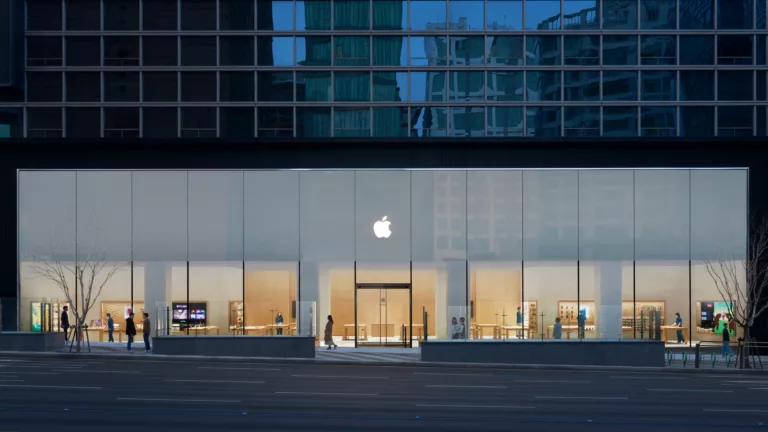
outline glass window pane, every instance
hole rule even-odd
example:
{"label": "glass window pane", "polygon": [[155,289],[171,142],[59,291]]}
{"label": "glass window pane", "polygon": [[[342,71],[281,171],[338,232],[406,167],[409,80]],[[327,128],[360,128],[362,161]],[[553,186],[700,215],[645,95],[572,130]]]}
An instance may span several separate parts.
{"label": "glass window pane", "polygon": [[599,100],[600,94],[600,71],[594,70],[582,70],[576,71],[570,70],[565,72],[564,83],[565,97],[564,101],[595,101]]}
{"label": "glass window pane", "polygon": [[600,65],[600,35],[580,35],[574,36],[566,35],[564,38],[564,59],[566,65]]}
{"label": "glass window pane", "polygon": [[405,36],[373,36],[373,66],[408,66],[408,38]]}
{"label": "glass window pane", "polygon": [[143,72],[143,100],[146,102],[176,102],[178,99],[178,76],[177,72]]}
{"label": "glass window pane", "polygon": [[411,136],[430,137],[428,136],[442,137],[447,136],[447,107],[411,107]]}
{"label": "glass window pane", "polygon": [[370,29],[370,2],[367,0],[334,0],[334,29],[339,30],[366,30]]}
{"label": "glass window pane", "polygon": [[414,71],[410,73],[410,96],[409,100],[414,101],[442,101],[446,100],[445,83],[445,72],[430,72]]}
{"label": "glass window pane", "polygon": [[524,92],[523,75],[523,71],[487,71],[487,100],[492,101],[522,101]]}
{"label": "glass window pane", "polygon": [[561,136],[561,107],[545,106],[547,107],[526,107],[526,136],[539,137],[557,137]]}
{"label": "glass window pane", "polygon": [[216,0],[180,0],[181,20],[181,30],[198,30],[207,31],[216,30],[217,23],[216,22]]}
{"label": "glass window pane", "polygon": [[216,117],[217,115],[215,107],[181,107],[181,138],[216,137],[217,133],[216,124]]}
{"label": "glass window pane", "polygon": [[696,35],[694,36],[680,35],[680,65],[715,65],[715,40],[714,36],[702,36]]}
{"label": "glass window pane", "polygon": [[28,136],[43,137],[61,137],[62,123],[62,108],[29,107],[27,108]]}
{"label": "glass window pane", "polygon": [[675,29],[677,25],[676,20],[676,4],[677,0],[641,0],[641,9],[640,14],[641,20],[641,29],[654,30]]}
{"label": "glass window pane", "polygon": [[753,35],[718,35],[718,56],[717,65],[749,65],[753,64]]}
{"label": "glass window pane", "polygon": [[72,31],[96,31],[101,29],[101,4],[100,0],[67,0],[65,5],[66,9],[66,20],[67,30]]}
{"label": "glass window pane", "polygon": [[178,0],[142,0],[142,9],[143,29],[155,31],[172,31],[178,29]]}
{"label": "glass window pane", "polygon": [[138,138],[140,135],[139,131],[140,127],[140,109],[137,107],[106,107],[104,110],[104,138]]}
{"label": "glass window pane", "polygon": [[677,86],[676,71],[641,71],[642,100],[653,101],[672,101],[676,100]]}
{"label": "glass window pane", "polygon": [[327,101],[331,101],[332,96],[331,75],[331,71],[302,71],[297,73],[296,82],[297,92],[296,97],[297,101],[323,102]]}
{"label": "glass window pane", "polygon": [[254,66],[254,41],[253,37],[225,36],[219,37],[219,57],[220,55],[219,64],[222,66]]}
{"label": "glass window pane", "polygon": [[452,30],[466,31],[477,30],[482,31],[484,28],[484,20],[485,16],[484,9],[484,0],[451,0],[449,4],[450,21]]}
{"label": "glass window pane", "polygon": [[766,40],[768,36],[762,35],[757,35],[756,52],[756,64],[762,66],[766,65]]}
{"label": "glass window pane", "polygon": [[260,107],[258,110],[258,137],[293,137],[293,108],[289,107]]}
{"label": "glass window pane", "polygon": [[515,65],[515,66],[524,64],[524,57],[526,53],[523,48],[523,36],[488,36],[487,45],[490,45],[487,61],[488,66]]}
{"label": "glass window pane", "polygon": [[410,64],[413,66],[442,66],[446,65],[447,59],[447,36],[410,36]]}
{"label": "glass window pane", "polygon": [[69,102],[97,102],[101,101],[101,78],[99,72],[68,72],[65,74],[66,84],[66,100]]}
{"label": "glass window pane", "polygon": [[726,137],[736,137],[753,136],[753,125],[754,115],[752,106],[717,106],[718,115],[717,122],[718,127],[717,136]]}
{"label": "glass window pane", "polygon": [[100,37],[82,36],[66,36],[66,60],[67,66],[101,66],[101,41]]}
{"label": "glass window pane", "polygon": [[373,136],[380,137],[408,137],[408,108],[404,106],[400,107],[373,107]]}
{"label": "glass window pane", "polygon": [[766,5],[768,2],[765,0],[757,0],[756,5],[756,24],[755,29],[766,29],[767,9]]}
{"label": "glass window pane", "polygon": [[582,136],[600,136],[600,106],[584,107],[577,107],[565,106],[564,129],[565,136],[577,137]]}
{"label": "glass window pane", "polygon": [[603,37],[603,65],[637,65],[638,61],[638,40],[637,36],[623,36],[607,35]]}
{"label": "glass window pane", "polygon": [[750,101],[754,100],[754,71],[724,71],[722,70],[718,72],[718,100],[723,101]]}
{"label": "glass window pane", "polygon": [[526,71],[527,97],[529,101],[562,101],[561,90],[561,71]]}
{"label": "glass window pane", "polygon": [[359,108],[338,107],[334,109],[334,137],[366,137],[370,136],[370,108]]}
{"label": "glass window pane", "polygon": [[753,29],[753,19],[754,15],[753,11],[754,5],[753,0],[718,0],[718,29]]}
{"label": "glass window pane", "polygon": [[73,138],[97,138],[101,137],[101,112],[100,108],[65,108],[66,122],[66,137]]}
{"label": "glass window pane", "polygon": [[558,0],[529,0],[526,2],[525,25],[525,29],[538,30],[561,30],[561,2]]}
{"label": "glass window pane", "polygon": [[373,72],[373,100],[378,101],[395,102],[408,100],[408,72]]}
{"label": "glass window pane", "polygon": [[[300,31],[331,30],[331,4],[330,0],[296,0],[296,30]],[[285,19],[290,16],[290,13],[284,18]]]}
{"label": "glass window pane", "polygon": [[605,70],[603,73],[603,100],[608,101],[634,101],[638,100],[638,92],[637,85],[638,71],[619,71]]}
{"label": "glass window pane", "polygon": [[641,107],[641,136],[666,136],[668,137],[676,136],[676,107]]}
{"label": "glass window pane", "polygon": [[26,4],[27,14],[27,30],[32,31],[60,31],[62,28],[62,2],[58,0],[39,0],[35,1],[31,1]]}
{"label": "glass window pane", "polygon": [[479,65],[483,65],[485,61],[485,42],[484,37],[476,37],[450,36],[450,51],[448,54],[450,65],[464,66]]}
{"label": "glass window pane", "polygon": [[680,30],[714,29],[714,22],[715,0],[683,0],[679,2],[680,26]]}
{"label": "glass window pane", "polygon": [[442,30],[447,29],[447,2],[444,0],[410,0],[410,29],[415,30]]}
{"label": "glass window pane", "polygon": [[449,100],[454,101],[483,101],[485,87],[484,78],[485,74],[481,71],[463,72],[465,71],[448,71],[449,87]]}
{"label": "glass window pane", "polygon": [[486,29],[490,31],[519,30],[523,29],[523,0],[488,0],[486,6]]}
{"label": "glass window pane", "polygon": [[489,106],[485,108],[487,112],[486,123],[486,135],[497,137],[519,137],[523,136],[523,107],[511,107]]}
{"label": "glass window pane", "polygon": [[370,38],[366,36],[336,36],[334,40],[334,65],[339,66],[366,66],[370,65]]}
{"label": "glass window pane", "polygon": [[587,30],[600,28],[600,3],[593,0],[563,0],[563,28],[566,30]]}
{"label": "glass window pane", "polygon": [[676,64],[676,36],[658,35],[660,36],[641,36],[641,64],[646,65],[672,65]]}
{"label": "glass window pane", "polygon": [[[260,36],[257,38],[258,48],[258,65],[263,66],[294,66],[294,38],[289,36],[285,37]],[[303,54],[305,50],[304,45],[304,38],[298,38],[297,43],[302,43],[302,48],[299,52]]]}
{"label": "glass window pane", "polygon": [[140,95],[140,83],[139,72],[104,72],[104,100],[107,102],[138,102]]}
{"label": "glass window pane", "polygon": [[215,72],[181,72],[182,87],[181,92],[181,102],[215,102],[217,97],[217,80]]}
{"label": "glass window pane", "polygon": [[603,28],[609,30],[633,30],[638,28],[637,14],[638,0],[603,0]]}
{"label": "glass window pane", "polygon": [[680,73],[680,101],[714,101],[715,77],[715,71],[683,70]]}
{"label": "glass window pane", "polygon": [[106,36],[103,41],[104,47],[104,66],[138,66],[140,62],[139,41],[139,37],[121,36]]}
{"label": "glass window pane", "polygon": [[139,30],[139,0],[113,0],[104,2],[104,30],[112,31]]}
{"label": "glass window pane", "polygon": [[603,106],[603,136],[627,136],[632,137],[638,135],[638,107],[608,106]]}
{"label": "glass window pane", "polygon": [[[248,31],[254,29],[254,4],[253,0],[219,0],[220,18],[220,30],[227,30]],[[265,3],[261,1],[259,4]]]}
{"label": "glass window pane", "polygon": [[62,72],[27,72],[26,76],[27,94],[27,101],[32,102],[62,102],[63,93]]}
{"label": "glass window pane", "polygon": [[177,108],[154,107],[148,108],[146,107],[142,109],[143,123],[142,137],[147,138],[173,138],[178,137],[178,112]]}
{"label": "glass window pane", "polygon": [[526,60],[528,65],[561,65],[561,41],[560,36],[528,36],[526,49],[531,51],[532,55],[526,55]]}
{"label": "glass window pane", "polygon": [[330,108],[321,108],[297,107],[297,128],[296,133],[298,137],[314,138],[319,137],[331,137],[331,127],[332,121]]}
{"label": "glass window pane", "polygon": [[178,51],[177,38],[161,36],[157,37],[148,37],[146,36],[142,38],[143,50],[143,65],[148,66],[174,66],[178,65]]}
{"label": "glass window pane", "polygon": [[373,30],[408,30],[408,4],[407,0],[381,0],[379,1],[373,1]]}
{"label": "glass window pane", "polygon": [[296,37],[296,64],[299,66],[331,66],[331,37]]}
{"label": "glass window pane", "polygon": [[254,137],[255,121],[254,109],[251,107],[219,107],[219,126],[220,130],[219,135],[222,138],[233,138],[244,139]]}
{"label": "glass window pane", "polygon": [[681,136],[688,137],[710,137],[714,136],[715,115],[715,110],[714,106],[681,106],[680,109],[681,120],[680,129]]}
{"label": "glass window pane", "polygon": [[250,71],[221,71],[219,75],[219,87],[220,93],[219,97],[221,102],[252,102],[254,99],[254,73]]}
{"label": "glass window pane", "polygon": [[449,120],[450,136],[457,137],[485,136],[485,107],[449,107]]}
{"label": "glass window pane", "polygon": [[[282,31],[293,30],[294,26],[294,5],[292,1],[288,0],[264,0],[258,4],[257,15],[257,30],[273,30]],[[303,2],[299,2],[302,8],[301,14],[304,15]],[[298,29],[303,30],[303,27]]]}
{"label": "glass window pane", "polygon": [[216,66],[217,58],[216,37],[181,36],[181,66]]}
{"label": "glass window pane", "polygon": [[[292,72],[273,72],[257,71],[258,90],[257,101],[271,102],[286,101],[294,101],[294,80]],[[306,100],[301,98],[305,95],[306,88],[303,82],[297,85],[299,93],[299,100]],[[329,77],[331,72],[321,72]],[[304,73],[299,72],[299,78]],[[328,100],[327,98],[322,100]]]}
{"label": "glass window pane", "polygon": [[63,50],[61,37],[51,37],[27,37],[27,65],[36,67],[51,66],[62,66]]}
{"label": "glass window pane", "polygon": [[369,72],[336,72],[334,75],[334,101],[370,101],[370,81],[371,77]]}

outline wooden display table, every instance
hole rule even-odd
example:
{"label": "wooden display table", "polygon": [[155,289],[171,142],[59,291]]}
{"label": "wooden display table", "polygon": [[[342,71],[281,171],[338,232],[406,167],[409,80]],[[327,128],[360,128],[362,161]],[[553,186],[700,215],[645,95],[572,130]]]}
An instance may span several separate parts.
{"label": "wooden display table", "polygon": [[[93,332],[98,332],[97,342],[102,342],[105,338],[108,342],[108,335],[109,331],[106,328],[90,327],[86,331]],[[116,336],[119,342],[122,343],[122,334],[124,333],[124,329],[122,332],[117,329],[113,329],[113,338]]]}
{"label": "wooden display table", "polygon": [[273,335],[276,334],[276,329],[286,329],[289,331],[284,333],[285,335],[289,334],[289,333],[291,329],[291,325],[289,324],[270,324],[265,326],[265,328],[269,330],[269,334]]}
{"label": "wooden display table", "polygon": [[[676,331],[680,330],[684,332],[684,336],[685,335],[685,331],[688,327],[670,326],[661,326],[661,337],[663,342],[666,343],[668,339],[667,338],[667,332],[671,330],[675,330]],[[676,341],[676,336],[675,339]]]}
{"label": "wooden display table", "polygon": [[[367,326],[364,324],[358,324],[357,326],[358,330],[359,334],[358,333],[359,340],[367,340]],[[354,329],[356,326],[355,324],[344,324],[344,333],[343,340],[351,340],[355,337],[349,338],[349,329],[351,329],[354,336]]]}
{"label": "wooden display table", "polygon": [[483,339],[484,328],[492,328],[493,332],[493,339],[497,339],[500,338],[500,326],[496,324],[477,324],[476,327],[478,330],[478,339]]}
{"label": "wooden display table", "polygon": [[264,333],[266,329],[266,326],[250,326],[240,327],[230,326],[229,331],[236,335],[239,334],[243,334],[248,335],[252,333],[256,333],[260,332]]}
{"label": "wooden display table", "polygon": [[530,339],[530,331],[531,331],[530,327],[525,327],[518,325],[513,326],[504,326],[499,329],[500,337],[503,331],[504,339],[509,339],[509,332],[514,331],[518,332],[517,338],[525,338],[525,334],[527,331]]}
{"label": "wooden display table", "polygon": [[[578,325],[563,325],[562,327],[563,333],[567,334],[567,339],[571,339],[571,333],[576,332],[578,338]],[[585,332],[595,332],[595,325],[586,325],[585,328]],[[547,327],[547,339],[551,338],[550,337],[550,329],[554,330],[554,325],[552,325]]]}
{"label": "wooden display table", "polygon": [[198,335],[202,334],[206,335],[210,332],[215,332],[216,335],[220,335],[220,330],[218,326],[208,326],[204,327],[189,327],[183,330],[179,329],[172,332],[178,334],[188,334],[186,333]]}

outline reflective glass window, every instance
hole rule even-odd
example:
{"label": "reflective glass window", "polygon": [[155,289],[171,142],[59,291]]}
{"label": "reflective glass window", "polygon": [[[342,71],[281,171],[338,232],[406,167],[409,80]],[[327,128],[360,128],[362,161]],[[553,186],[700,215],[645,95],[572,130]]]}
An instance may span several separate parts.
{"label": "reflective glass window", "polygon": [[333,4],[334,10],[334,30],[366,30],[370,29],[370,1],[366,0],[335,0]]}
{"label": "reflective glass window", "polygon": [[337,66],[366,66],[370,65],[370,38],[367,36],[336,36],[334,39],[334,55],[333,64]]}
{"label": "reflective glass window", "polygon": [[526,136],[545,137],[554,137],[561,136],[562,119],[561,114],[561,107],[554,106],[547,106],[543,107],[526,107]]}
{"label": "reflective glass window", "polygon": [[254,38],[249,36],[221,36],[219,39],[219,64],[222,66],[254,66]]}
{"label": "reflective glass window", "polygon": [[142,9],[143,29],[155,31],[170,31],[178,29],[178,0],[142,0]]}
{"label": "reflective glass window", "polygon": [[710,29],[714,28],[714,22],[715,0],[682,0],[679,4],[679,16],[680,14],[679,27],[682,30],[687,30]]}
{"label": "reflective glass window", "polygon": [[641,0],[640,7],[640,28],[644,30],[656,30],[673,29],[677,28],[676,17],[677,0]]}
{"label": "reflective glass window", "polygon": [[334,109],[334,137],[369,137],[371,132],[370,109],[368,107],[338,107]]}
{"label": "reflective glass window", "polygon": [[198,36],[181,36],[181,66],[216,66],[217,61],[217,57],[216,37]]}
{"label": "reflective glass window", "polygon": [[638,28],[637,14],[638,0],[603,0],[603,28],[607,30],[633,30]]}
{"label": "reflective glass window", "polygon": [[756,106],[757,113],[756,120],[756,136],[766,136],[768,133],[768,120],[766,117],[766,112],[768,111],[765,106]]}
{"label": "reflective glass window", "polygon": [[473,31],[471,30],[482,31],[484,28],[485,15],[484,4],[484,0],[450,0],[449,5],[450,27],[452,30],[467,31]]}
{"label": "reflective glass window", "polygon": [[438,35],[434,36],[410,36],[410,64],[413,66],[433,66],[437,65],[444,66],[447,62],[447,49],[448,37],[444,35]]}
{"label": "reflective glass window", "polygon": [[756,46],[756,64],[762,66],[766,65],[766,39],[768,36],[764,35],[755,35],[757,41]]}
{"label": "reflective glass window", "polygon": [[638,100],[638,71],[628,71],[604,70],[602,83],[603,87],[603,100],[608,101],[634,101]]}
{"label": "reflective glass window", "polygon": [[166,36],[146,36],[142,38],[143,50],[143,66],[174,66],[178,65],[178,46],[177,37],[173,36],[170,37]]}
{"label": "reflective glass window", "polygon": [[101,136],[101,112],[100,108],[65,108],[66,126],[66,136],[73,138],[97,138]]}
{"label": "reflective glass window", "polygon": [[370,84],[371,76],[369,72],[365,71],[356,71],[352,72],[334,72],[334,100],[347,102],[354,101],[370,101]]}
{"label": "reflective glass window", "polygon": [[651,36],[641,36],[641,64],[646,65],[672,65],[676,64],[676,36],[666,35],[655,35]]}
{"label": "reflective glass window", "polygon": [[583,107],[573,106],[566,106],[564,109],[564,136],[576,137],[581,136],[600,136],[600,106],[587,106]]}
{"label": "reflective glass window", "polygon": [[740,137],[753,136],[754,113],[753,106],[717,106],[717,136],[724,137]]}
{"label": "reflective glass window", "polygon": [[690,70],[680,70],[680,84],[679,95],[681,101],[714,101],[715,77],[715,71]]}
{"label": "reflective glass window", "polygon": [[448,111],[449,136],[456,137],[474,137],[485,136],[485,107],[478,107],[462,106],[460,107],[450,107]]}
{"label": "reflective glass window", "polygon": [[483,101],[485,88],[484,81],[485,73],[481,71],[448,71],[449,100],[454,101]]}
{"label": "reflective glass window", "polygon": [[[332,91],[331,72],[327,71],[302,71],[296,73],[296,81],[297,93],[296,97],[297,101],[322,102],[331,101]],[[260,89],[262,85],[260,80]]]}
{"label": "reflective glass window", "polygon": [[408,30],[408,0],[384,0],[382,1],[372,1],[373,9],[373,20],[372,25],[374,30]]}
{"label": "reflective glass window", "polygon": [[104,72],[104,100],[107,102],[138,102],[140,98],[140,72]]}
{"label": "reflective glass window", "polygon": [[526,56],[527,65],[561,65],[561,36],[528,36],[526,49],[531,51]]}
{"label": "reflective glass window", "polygon": [[[259,36],[257,39],[258,48],[257,52],[258,58],[257,64],[261,66],[290,66],[294,65],[294,38],[290,36]],[[297,38],[301,41],[302,47],[302,55],[306,55],[306,46],[304,38]]]}
{"label": "reflective glass window", "polygon": [[65,40],[66,42],[66,62],[67,66],[101,66],[101,38],[97,36],[67,36]]}
{"label": "reflective glass window", "polygon": [[411,101],[445,101],[447,97],[445,83],[445,72],[441,71],[430,72],[418,71],[412,71],[410,74],[410,87],[409,92]]}
{"label": "reflective glass window", "polygon": [[330,108],[312,107],[296,107],[296,137],[316,138],[321,137],[331,137],[331,129],[332,121]]}
{"label": "reflective glass window", "polygon": [[[296,31],[306,31],[331,30],[331,19],[332,13],[330,0],[296,0]],[[288,21],[292,15],[289,15],[279,18]],[[277,19],[276,13],[272,15]]]}
{"label": "reflective glass window", "polygon": [[65,4],[66,12],[66,28],[70,31],[96,31],[101,29],[101,4],[100,0],[67,0]]}
{"label": "reflective glass window", "polygon": [[382,137],[408,137],[408,107],[402,106],[395,107],[374,107],[372,111],[373,129],[373,136]]}
{"label": "reflective glass window", "polygon": [[111,0],[104,2],[104,30],[111,31],[139,30],[139,0]]}
{"label": "reflective glass window", "polygon": [[558,0],[527,0],[525,6],[525,28],[532,30],[560,30],[562,27],[561,12],[561,2]]}
{"label": "reflective glass window", "polygon": [[768,11],[766,6],[768,2],[765,0],[757,0],[756,5],[756,13],[755,22],[756,20],[755,27],[757,29],[766,29],[766,25],[767,15]]}
{"label": "reflective glass window", "polygon": [[60,31],[62,28],[62,2],[59,0],[38,0],[34,1],[26,2],[27,18],[27,30],[32,31]]}
{"label": "reflective glass window", "polygon": [[523,46],[523,36],[497,36],[491,35],[487,37],[486,46],[490,46],[488,50],[488,56],[486,61],[489,66],[512,65],[516,66],[524,64],[524,60],[526,53]]}
{"label": "reflective glass window", "polygon": [[511,136],[516,137],[523,136],[523,107],[493,106],[488,106],[486,109],[486,136],[505,137]]}
{"label": "reflective glass window", "polygon": [[143,127],[142,136],[146,138],[167,138],[178,137],[178,109],[166,107],[146,107],[142,109]]}
{"label": "reflective glass window", "polygon": [[612,106],[604,106],[602,115],[603,121],[603,136],[623,136],[632,137],[638,135],[638,107]]}
{"label": "reflective glass window", "polygon": [[217,137],[217,132],[216,121],[217,113],[215,107],[181,107],[181,138]]}
{"label": "reflective glass window", "polygon": [[[294,100],[294,79],[293,72],[262,71],[258,71],[257,76],[258,90],[257,101],[270,102],[288,102]],[[311,100],[305,98],[307,90],[305,83],[300,81],[296,84],[298,96],[300,101]],[[324,97],[318,100],[326,101],[330,99],[328,95],[330,88],[328,84]],[[330,72],[318,72],[326,77],[329,84],[330,76]],[[312,74],[312,72],[300,72],[299,75],[308,74]]]}
{"label": "reflective glass window", "polygon": [[177,72],[143,72],[143,100],[146,102],[177,102],[178,96],[178,76]]}
{"label": "reflective glass window", "polygon": [[569,70],[564,72],[564,101],[595,101],[599,100],[600,94],[600,71],[596,70]]}
{"label": "reflective glass window", "polygon": [[[294,5],[292,1],[288,0],[263,0],[257,3],[257,30],[264,30],[289,31],[294,29]],[[302,26],[296,29],[304,31],[304,2],[299,2],[296,6],[301,8],[301,14]],[[297,8],[297,21],[299,18]]]}
{"label": "reflective glass window", "polygon": [[218,91],[216,72],[181,72],[181,80],[182,84],[181,91],[181,102],[215,102],[217,97],[217,89]]}
{"label": "reflective glass window", "polygon": [[63,50],[61,37],[52,36],[50,37],[27,37],[27,65],[40,67],[45,66],[62,66]]}
{"label": "reflective glass window", "polygon": [[481,36],[477,37],[457,36],[451,36],[448,56],[450,65],[462,66],[483,65],[485,61],[485,39]]}
{"label": "reflective glass window", "polygon": [[564,59],[565,65],[600,65],[600,35],[566,35],[564,38]]}
{"label": "reflective glass window", "polygon": [[27,98],[27,102],[62,102],[63,93],[62,72],[26,72]]}
{"label": "reflective glass window", "polygon": [[310,67],[317,66],[331,66],[332,56],[331,38],[322,36],[310,36],[308,37],[296,37],[296,64],[300,66],[306,66]]}
{"label": "reflective glass window", "polygon": [[715,65],[715,40],[714,36],[696,35],[680,35],[680,65]]}
{"label": "reflective glass window", "polygon": [[225,102],[252,102],[254,99],[254,73],[251,71],[221,71],[219,78],[220,101]]}
{"label": "reflective glass window", "polygon": [[138,66],[140,62],[140,58],[139,37],[127,36],[105,36],[103,40],[104,52],[104,66]]}
{"label": "reflective glass window", "polygon": [[[219,0],[220,20],[219,25],[221,30],[227,30],[248,31],[254,29],[254,4],[253,0]],[[257,2],[262,5],[265,2]],[[251,113],[251,118],[254,116]]]}
{"label": "reflective glass window", "polygon": [[592,0],[563,0],[563,29],[568,30],[581,30],[600,29],[600,8],[601,2]]}
{"label": "reflective glass window", "polygon": [[373,101],[380,101],[391,102],[406,101],[408,98],[408,72],[382,71],[380,72],[373,72]]}
{"label": "reflective glass window", "polygon": [[216,8],[216,0],[180,0],[181,20],[181,30],[211,31],[216,30],[217,25],[216,20],[217,15]]}
{"label": "reflective glass window", "polygon": [[494,71],[487,71],[487,81],[486,85],[487,91],[487,100],[492,101],[522,101],[524,94],[523,71]]}
{"label": "reflective glass window", "polygon": [[647,70],[641,72],[641,76],[642,100],[649,101],[672,101],[676,100],[677,88],[676,71],[667,71]]}
{"label": "reflective glass window", "polygon": [[65,74],[66,84],[66,101],[71,102],[101,102],[101,77],[99,72],[68,72]]}
{"label": "reflective glass window", "polygon": [[62,108],[33,107],[27,107],[27,130],[28,137],[62,137]]}
{"label": "reflective glass window", "polygon": [[488,0],[486,4],[486,28],[488,31],[521,30],[524,28],[523,23],[523,0]]}
{"label": "reflective glass window", "polygon": [[219,136],[222,138],[250,138],[254,137],[255,123],[255,116],[253,107],[219,107]]}
{"label": "reflective glass window", "polygon": [[723,101],[750,101],[754,100],[754,72],[750,71],[720,70],[718,73],[718,100]]}
{"label": "reflective glass window", "polygon": [[561,71],[526,71],[526,77],[527,95],[528,101],[562,101],[561,90]]}
{"label": "reflective glass window", "polygon": [[411,107],[410,113],[411,129],[411,136],[430,137],[428,136],[442,137],[447,136],[448,126],[448,121],[447,117],[448,107],[443,107],[428,106],[426,107]]}
{"label": "reflective glass window", "polygon": [[372,41],[373,55],[373,66],[408,66],[408,40],[407,36],[374,36]]}
{"label": "reflective glass window", "polygon": [[651,107],[645,106],[641,108],[641,136],[668,136],[666,137],[676,136],[676,107],[665,106],[657,107]]}
{"label": "reflective glass window", "polygon": [[681,120],[680,125],[680,130],[681,136],[690,137],[712,137],[715,133],[715,106],[680,106],[680,113]]}
{"label": "reflective glass window", "polygon": [[291,137],[295,134],[293,132],[294,124],[294,111],[292,107],[260,107],[257,109],[258,117],[258,137]]}
{"label": "reflective glass window", "polygon": [[410,0],[410,29],[417,30],[444,30],[448,28],[447,17],[447,4],[446,0]]}
{"label": "reflective glass window", "polygon": [[753,0],[718,0],[717,21],[718,29],[753,29],[753,20],[754,14],[753,10],[754,6]]}
{"label": "reflective glass window", "polygon": [[140,108],[136,107],[106,107],[104,110],[104,138],[138,138],[140,135]]}
{"label": "reflective glass window", "polygon": [[718,35],[717,46],[718,55],[717,62],[718,65],[749,65],[753,64],[753,43],[754,35]]}
{"label": "reflective glass window", "polygon": [[638,65],[638,40],[637,36],[604,35],[603,38],[603,57],[602,59],[603,65]]}

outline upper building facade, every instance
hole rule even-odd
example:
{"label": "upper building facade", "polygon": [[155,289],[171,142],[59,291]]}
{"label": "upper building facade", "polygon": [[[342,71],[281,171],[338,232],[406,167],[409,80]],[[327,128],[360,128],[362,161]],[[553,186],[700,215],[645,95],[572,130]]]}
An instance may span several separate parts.
{"label": "upper building facade", "polygon": [[5,54],[23,67],[24,77],[0,88],[0,136],[35,137],[168,137],[242,138],[263,137],[432,137],[681,136],[766,136],[766,0],[162,0],[10,0],[26,19],[15,43],[25,48]]}

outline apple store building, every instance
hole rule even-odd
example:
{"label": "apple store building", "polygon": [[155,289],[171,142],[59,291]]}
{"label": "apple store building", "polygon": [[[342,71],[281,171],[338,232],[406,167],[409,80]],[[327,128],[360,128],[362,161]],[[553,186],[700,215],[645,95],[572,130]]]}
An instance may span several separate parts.
{"label": "apple store building", "polygon": [[[103,340],[107,313],[121,334],[128,313],[146,311],[164,332],[191,336],[321,334],[329,314],[333,317],[333,337],[338,346],[415,347],[425,338],[518,340],[555,337],[552,326],[559,317],[564,338],[634,339],[648,337],[649,321],[660,319],[663,339],[676,344],[681,324],[685,344],[719,339],[718,328],[728,324],[728,299],[722,297],[706,267],[707,261],[744,259],[747,246],[748,169],[744,168],[680,168],[656,169],[559,169],[181,170],[18,170],[18,322],[21,331],[40,331],[57,326],[60,309],[73,302],[91,305],[85,318],[90,340]],[[75,288],[74,272],[87,268],[95,275],[91,286]]]}

